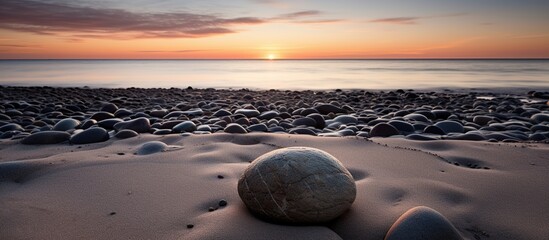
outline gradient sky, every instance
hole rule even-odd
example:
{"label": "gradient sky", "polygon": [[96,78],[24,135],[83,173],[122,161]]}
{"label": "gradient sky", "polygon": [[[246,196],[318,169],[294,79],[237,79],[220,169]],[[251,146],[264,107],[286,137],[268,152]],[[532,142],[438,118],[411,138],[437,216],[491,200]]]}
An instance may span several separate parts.
{"label": "gradient sky", "polygon": [[266,58],[270,55],[280,58],[549,58],[549,0],[417,0],[315,0],[229,0],[135,0],[131,1],[111,0],[0,0],[0,58],[5,59],[63,58],[168,59]]}

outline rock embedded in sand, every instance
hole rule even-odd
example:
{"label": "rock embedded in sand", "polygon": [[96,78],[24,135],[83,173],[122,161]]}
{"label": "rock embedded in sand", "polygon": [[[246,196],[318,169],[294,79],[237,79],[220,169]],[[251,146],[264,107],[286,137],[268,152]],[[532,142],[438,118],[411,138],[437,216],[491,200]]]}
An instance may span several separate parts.
{"label": "rock embedded in sand", "polygon": [[40,132],[37,132],[32,134],[28,136],[22,140],[21,141],[22,144],[32,145],[45,144],[54,144],[63,142],[69,140],[70,136],[70,134],[66,132],[62,131],[44,131]]}
{"label": "rock embedded in sand", "polygon": [[532,115],[531,118],[534,122],[538,123],[545,122],[549,122],[549,114],[539,113]]}
{"label": "rock embedded in sand", "polygon": [[224,128],[224,132],[229,133],[238,133],[242,134],[243,133],[247,133],[246,129],[245,129],[240,125],[236,123],[230,123]]}
{"label": "rock embedded in sand", "polygon": [[74,134],[70,139],[70,143],[77,144],[84,144],[102,142],[109,140],[109,135],[107,131],[103,128],[101,127],[93,127],[85,130],[81,132]]}
{"label": "rock embedded in sand", "polygon": [[146,155],[161,152],[165,150],[168,146],[168,145],[162,142],[158,141],[151,141],[145,143],[137,150],[136,154],[139,155]]}
{"label": "rock embedded in sand", "polygon": [[345,212],[355,200],[356,194],[356,186],[351,174],[336,158],[325,152],[317,149],[305,147],[291,147],[272,151],[259,157],[252,162],[241,176],[238,183],[238,192],[240,197],[251,212],[268,221],[295,224],[310,224],[326,222],[336,218]]}
{"label": "rock embedded in sand", "polygon": [[115,134],[115,137],[120,139],[124,139],[138,136],[138,133],[132,130],[128,129],[125,129],[120,131]]}
{"label": "rock embedded in sand", "polygon": [[415,239],[442,240],[463,240],[463,238],[458,231],[452,224],[451,222],[438,212],[430,208],[423,206],[418,206],[407,211],[397,219],[395,223],[391,227],[385,236],[385,240],[402,240],[407,239],[411,240]]}

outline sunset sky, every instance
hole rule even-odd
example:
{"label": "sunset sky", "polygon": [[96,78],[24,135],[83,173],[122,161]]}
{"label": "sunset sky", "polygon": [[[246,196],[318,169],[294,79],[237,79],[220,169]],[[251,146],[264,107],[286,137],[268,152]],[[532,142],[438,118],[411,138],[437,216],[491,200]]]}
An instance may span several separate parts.
{"label": "sunset sky", "polygon": [[480,1],[446,0],[340,0],[309,0],[134,0],[130,1],[108,0],[0,0],[0,59],[56,59],[60,58],[123,59],[263,59],[271,57],[278,59],[407,58],[549,58],[549,1],[537,0],[484,0]]}

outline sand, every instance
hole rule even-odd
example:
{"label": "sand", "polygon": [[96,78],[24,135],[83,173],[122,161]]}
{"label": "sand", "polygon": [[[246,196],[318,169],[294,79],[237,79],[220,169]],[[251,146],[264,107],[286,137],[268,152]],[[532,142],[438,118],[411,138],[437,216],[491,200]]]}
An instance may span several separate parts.
{"label": "sand", "polygon": [[[549,234],[549,191],[549,145],[537,143],[500,143],[445,140],[415,141],[399,138],[317,137],[313,136],[266,133],[235,134],[215,133],[216,134],[186,136],[141,134],[137,137],[121,140],[111,139],[105,142],[80,145],[61,144],[43,145],[24,145],[15,140],[0,141],[0,239],[382,239],[393,223],[403,213],[414,206],[425,206],[435,209],[451,221],[463,236],[469,239],[546,239]],[[284,226],[265,222],[252,216],[237,195],[237,180],[250,161],[271,150],[292,146],[306,146],[324,150],[339,159],[352,173],[357,185],[357,198],[349,211],[334,221],[323,225],[305,226]],[[164,151],[145,155],[135,155],[141,145],[150,141],[160,141],[169,145]],[[229,205],[210,212],[208,208],[217,206],[220,199],[225,199]]]}

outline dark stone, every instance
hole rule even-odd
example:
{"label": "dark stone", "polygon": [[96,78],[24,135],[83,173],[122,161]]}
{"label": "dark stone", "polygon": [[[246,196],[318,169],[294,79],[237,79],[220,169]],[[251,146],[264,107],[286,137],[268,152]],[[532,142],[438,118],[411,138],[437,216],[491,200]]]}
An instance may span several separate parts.
{"label": "dark stone", "polygon": [[124,129],[128,129],[133,130],[138,133],[145,133],[149,131],[151,127],[149,119],[142,117],[123,122],[117,123],[112,127],[117,131],[123,130]]}
{"label": "dark stone", "polygon": [[28,136],[22,140],[21,141],[22,144],[32,145],[45,144],[54,144],[63,142],[68,141],[71,135],[68,133],[64,131],[43,131],[41,132],[37,132],[32,134]]}
{"label": "dark stone", "polygon": [[107,131],[103,128],[99,127],[92,127],[94,128],[89,128],[81,132],[74,134],[70,139],[70,143],[75,144],[87,144],[92,143],[103,142],[109,140],[109,135]]}
{"label": "dark stone", "polygon": [[451,222],[438,212],[430,208],[423,206],[415,207],[407,211],[399,217],[391,227],[385,236],[385,240],[417,239],[418,240],[422,239],[429,240],[463,240],[463,238],[457,229],[453,226]]}
{"label": "dark stone", "polygon": [[192,132],[196,130],[197,130],[196,124],[194,122],[190,121],[185,121],[176,125],[172,128],[172,132],[177,133],[188,132]]}
{"label": "dark stone", "polygon": [[123,139],[134,137],[138,136],[138,133],[132,130],[128,129],[124,129],[124,130],[119,131],[114,135],[116,138]]}
{"label": "dark stone", "polygon": [[56,123],[53,128],[54,131],[67,131],[75,128],[80,125],[80,121],[70,118],[65,118],[67,119],[63,119]]}
{"label": "dark stone", "polygon": [[236,123],[230,123],[224,128],[224,132],[229,133],[236,133],[238,134],[247,133],[246,129],[245,129],[240,125]]}
{"label": "dark stone", "polygon": [[386,123],[378,123],[372,128],[369,134],[372,137],[387,137],[400,134],[398,130],[398,129],[391,125]]}

